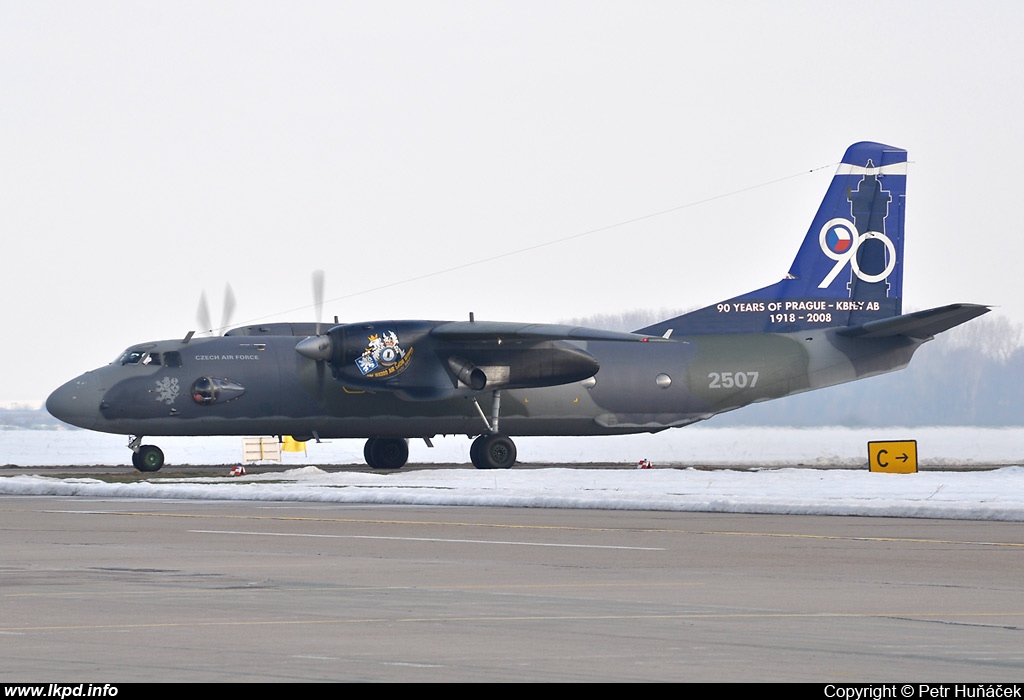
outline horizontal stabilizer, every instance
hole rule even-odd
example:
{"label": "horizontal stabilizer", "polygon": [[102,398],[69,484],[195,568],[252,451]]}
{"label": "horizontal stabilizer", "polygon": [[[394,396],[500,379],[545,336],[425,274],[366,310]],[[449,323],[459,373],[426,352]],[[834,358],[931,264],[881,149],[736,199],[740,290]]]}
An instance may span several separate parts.
{"label": "horizontal stabilizer", "polygon": [[556,324],[533,324],[509,322],[496,322],[462,321],[442,324],[436,327],[430,332],[430,336],[449,341],[483,341],[495,339],[510,340],[565,340],[588,341],[651,342],[664,341],[662,337]]}
{"label": "horizontal stabilizer", "polygon": [[988,306],[973,304],[953,304],[932,309],[869,322],[837,331],[839,335],[858,338],[877,338],[901,335],[916,339],[924,340],[982,315],[990,311]]}

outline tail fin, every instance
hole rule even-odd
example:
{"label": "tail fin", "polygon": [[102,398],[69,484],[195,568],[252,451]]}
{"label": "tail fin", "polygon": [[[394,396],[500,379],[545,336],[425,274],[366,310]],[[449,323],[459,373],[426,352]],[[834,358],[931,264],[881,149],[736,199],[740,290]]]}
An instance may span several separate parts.
{"label": "tail fin", "polygon": [[849,146],[786,277],[775,284],[637,331],[661,336],[670,331],[689,334],[767,332],[781,333],[839,326],[854,326],[899,315],[902,309],[903,238],[907,151],[873,142],[862,142]]}

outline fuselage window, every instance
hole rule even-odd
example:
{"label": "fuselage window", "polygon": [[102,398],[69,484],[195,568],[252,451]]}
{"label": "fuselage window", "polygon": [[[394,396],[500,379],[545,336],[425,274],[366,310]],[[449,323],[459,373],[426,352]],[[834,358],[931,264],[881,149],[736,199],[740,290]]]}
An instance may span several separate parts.
{"label": "fuselage window", "polygon": [[171,351],[164,353],[164,362],[167,367],[181,367],[181,356],[179,352],[175,351]]}

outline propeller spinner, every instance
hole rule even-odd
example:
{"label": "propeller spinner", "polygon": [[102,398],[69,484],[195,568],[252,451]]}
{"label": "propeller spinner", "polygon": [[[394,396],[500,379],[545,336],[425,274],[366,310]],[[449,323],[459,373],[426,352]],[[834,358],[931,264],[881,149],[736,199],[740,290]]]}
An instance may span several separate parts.
{"label": "propeller spinner", "polygon": [[330,359],[332,355],[332,347],[330,337],[325,334],[305,338],[296,345],[296,351],[300,354],[312,360],[319,361],[325,361]]}

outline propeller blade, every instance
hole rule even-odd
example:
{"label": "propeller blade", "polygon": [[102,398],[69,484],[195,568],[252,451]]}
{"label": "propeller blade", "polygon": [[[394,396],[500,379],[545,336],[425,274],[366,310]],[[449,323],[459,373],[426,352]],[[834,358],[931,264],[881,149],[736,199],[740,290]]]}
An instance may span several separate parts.
{"label": "propeller blade", "polygon": [[316,335],[305,339],[297,344],[296,349],[300,354],[316,361],[317,399],[322,402],[324,396],[325,363],[332,357],[332,347],[330,338],[322,333],[322,317],[324,298],[324,270],[314,270],[312,274],[312,283],[316,323]]}
{"label": "propeller blade", "polygon": [[312,274],[313,293],[316,317],[316,335],[321,335],[321,324],[324,296],[324,270],[315,270]]}
{"label": "propeller blade", "polygon": [[318,361],[315,363],[316,369],[316,384],[317,390],[316,394],[318,402],[324,400],[325,380],[324,382],[325,374],[325,361]]}
{"label": "propeller blade", "polygon": [[236,306],[236,299],[230,284],[227,284],[225,288],[225,294],[223,310],[222,323],[220,330],[223,332],[227,331]]}
{"label": "propeller blade", "polygon": [[209,308],[204,290],[201,294],[196,315],[200,333],[206,333],[212,331],[212,323],[210,317]]}

